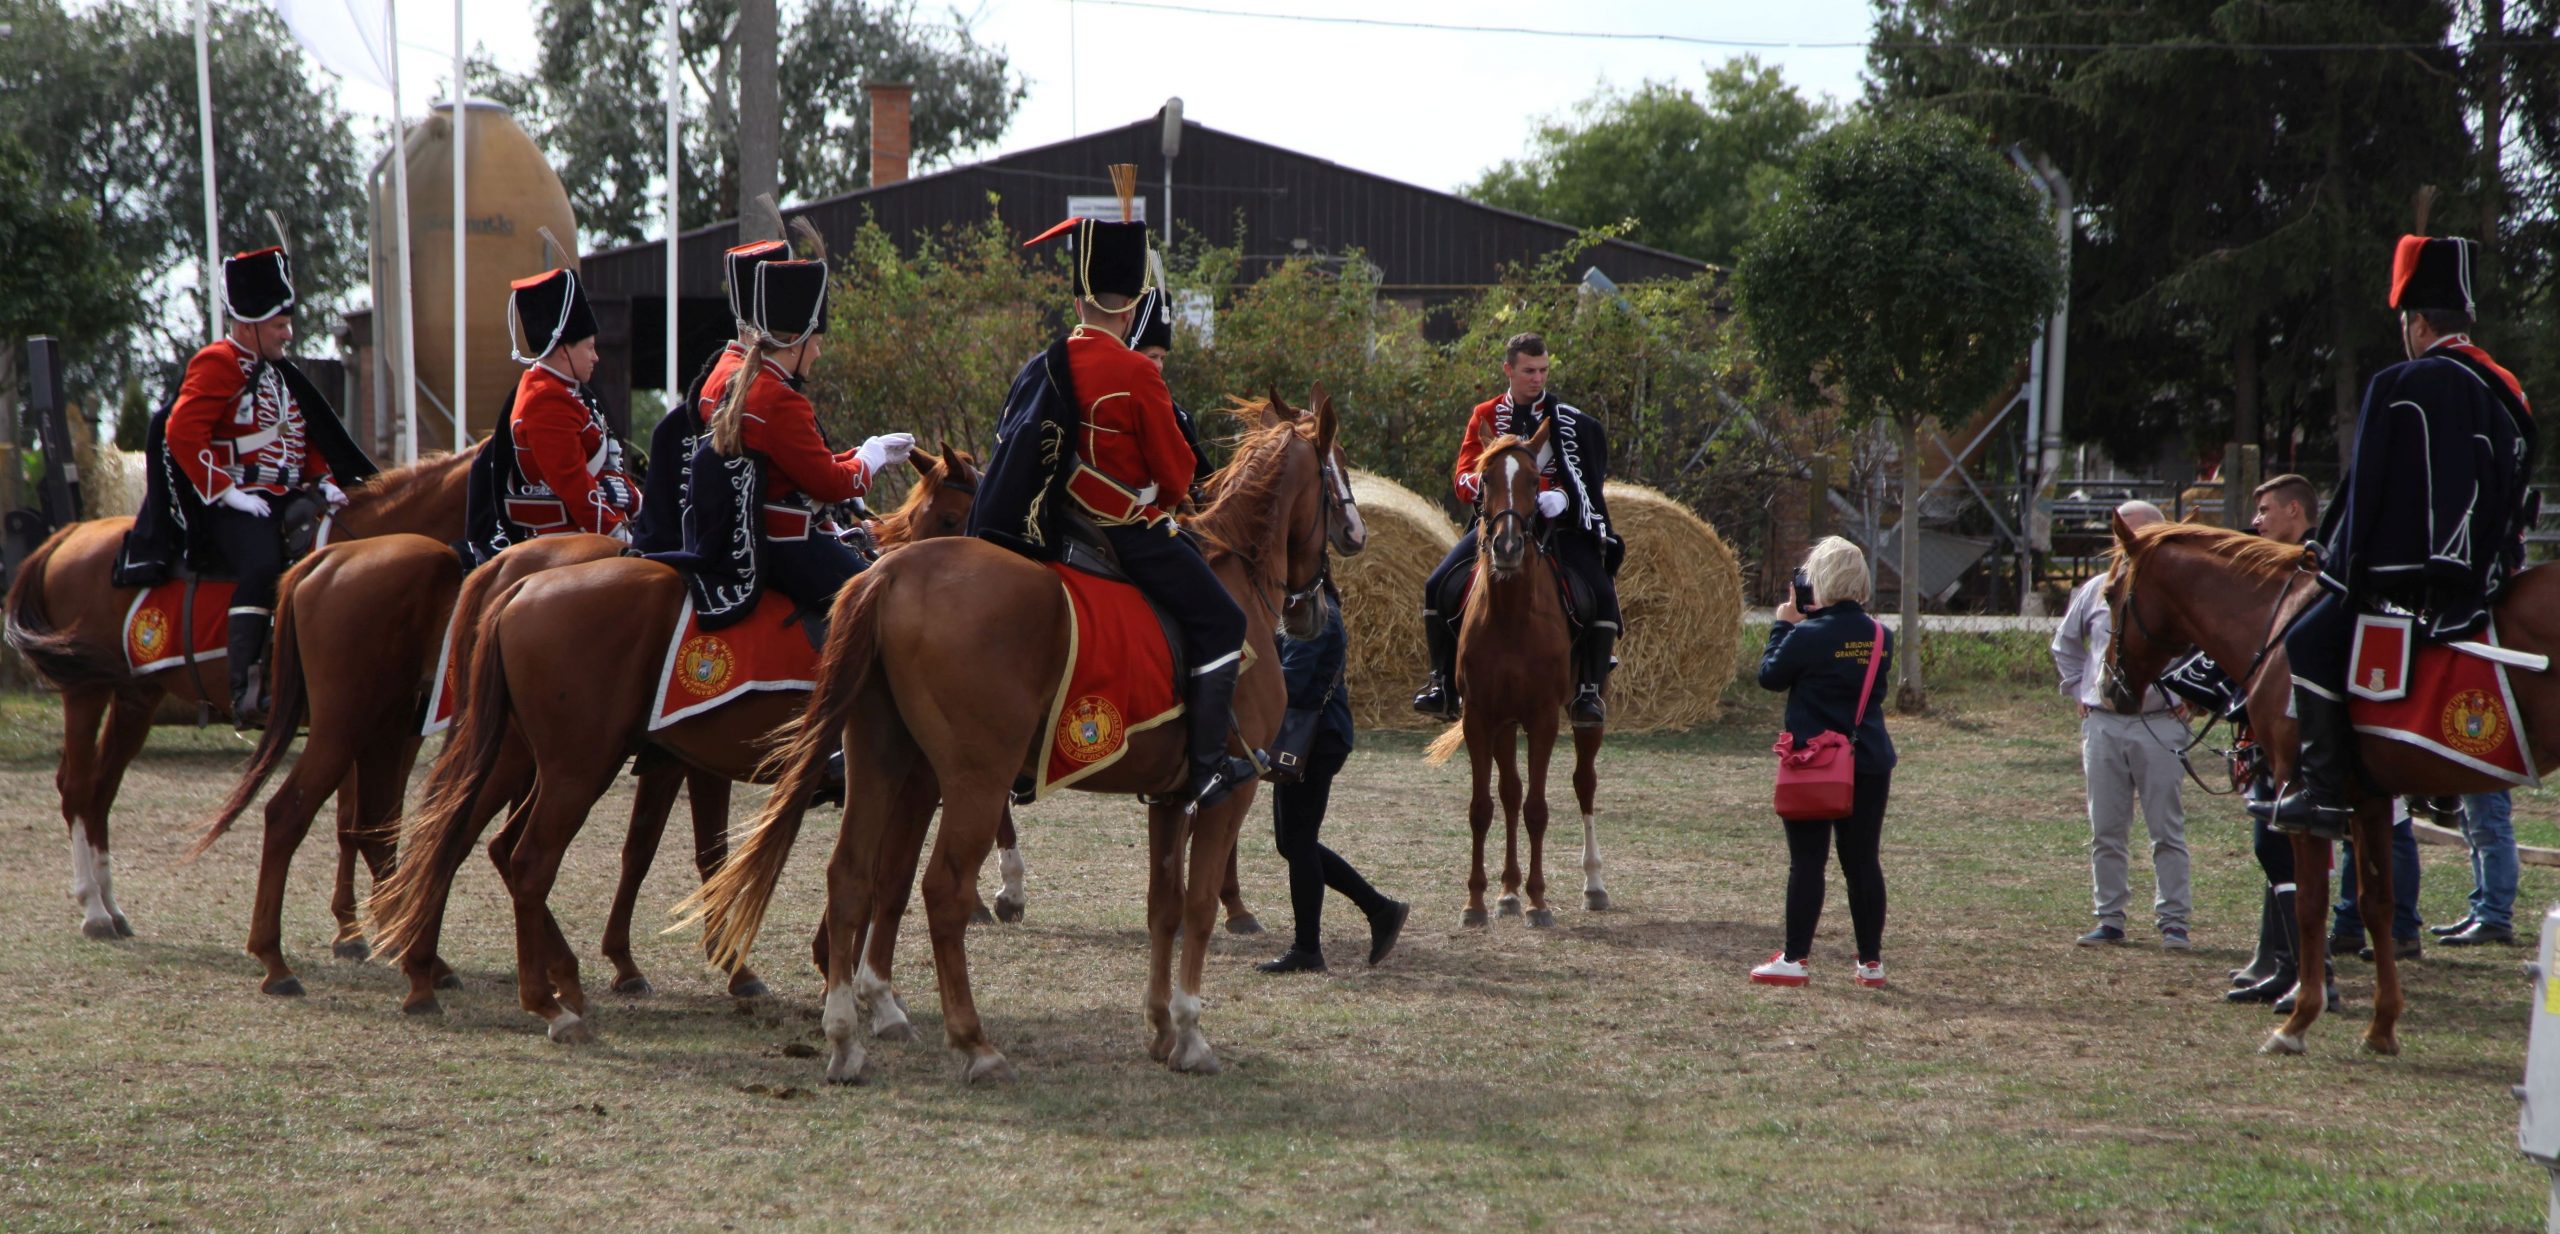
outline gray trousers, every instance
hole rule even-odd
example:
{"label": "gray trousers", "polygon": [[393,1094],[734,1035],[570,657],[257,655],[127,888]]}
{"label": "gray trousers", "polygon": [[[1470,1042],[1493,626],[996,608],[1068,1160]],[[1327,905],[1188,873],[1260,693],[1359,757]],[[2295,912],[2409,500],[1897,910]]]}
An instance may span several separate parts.
{"label": "gray trousers", "polygon": [[2155,888],[2154,911],[2159,927],[2186,925],[2190,910],[2189,854],[2184,837],[2184,816],[2181,795],[2185,774],[2173,743],[2184,744],[2179,725],[2163,712],[2152,717],[2157,734],[2146,730],[2141,717],[2094,710],[2082,721],[2083,761],[2089,807],[2093,914],[2102,925],[2123,926],[2131,894],[2128,877],[2129,840],[2137,797],[2150,836]]}

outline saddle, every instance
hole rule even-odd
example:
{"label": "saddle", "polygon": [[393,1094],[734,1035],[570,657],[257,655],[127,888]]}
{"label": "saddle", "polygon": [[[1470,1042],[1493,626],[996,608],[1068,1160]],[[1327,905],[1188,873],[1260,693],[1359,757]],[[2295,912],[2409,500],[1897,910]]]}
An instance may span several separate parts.
{"label": "saddle", "polygon": [[[1598,597],[1592,586],[1569,570],[1543,537],[1534,541],[1535,549],[1548,564],[1550,575],[1555,581],[1569,632],[1577,641],[1598,613]],[[1476,570],[1466,569],[1451,571],[1439,595],[1431,597],[1433,609],[1447,616],[1453,629],[1471,591]]]}

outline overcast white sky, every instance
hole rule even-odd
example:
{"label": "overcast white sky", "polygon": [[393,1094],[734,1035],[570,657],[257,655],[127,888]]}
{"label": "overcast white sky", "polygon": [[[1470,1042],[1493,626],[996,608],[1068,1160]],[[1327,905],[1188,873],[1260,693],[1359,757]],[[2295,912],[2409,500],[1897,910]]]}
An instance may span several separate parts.
{"label": "overcast white sky", "polygon": [[[1433,188],[1453,189],[1521,149],[1535,119],[1565,111],[1604,83],[1628,87],[1651,77],[1696,85],[1704,68],[1747,49],[1656,41],[1546,38],[1533,35],[1404,30],[1134,9],[1084,0],[957,0],[982,40],[1005,49],[1031,90],[1005,136],[979,156],[1048,143],[1147,117],[1169,96],[1181,96],[1193,121]],[[1583,0],[1566,4],[1493,0],[1171,0],[1202,9],[1594,31],[1782,44],[1857,44],[1867,36],[1872,16],[1867,0]],[[411,116],[449,75],[455,0],[398,0],[403,84]],[[1849,100],[1860,93],[1863,49],[1790,46],[1753,51],[1805,91]],[[532,4],[525,0],[462,0],[467,37],[509,68],[528,68],[534,60]],[[341,86],[346,104],[364,117],[388,117],[392,103],[382,90],[351,81]]]}

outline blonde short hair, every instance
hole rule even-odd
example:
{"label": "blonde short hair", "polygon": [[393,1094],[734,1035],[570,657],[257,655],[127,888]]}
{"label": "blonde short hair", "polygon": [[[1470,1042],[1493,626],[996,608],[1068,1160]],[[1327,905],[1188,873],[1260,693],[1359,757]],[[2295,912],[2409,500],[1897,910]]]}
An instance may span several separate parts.
{"label": "blonde short hair", "polygon": [[1817,607],[1825,607],[1840,600],[1854,600],[1864,603],[1869,597],[1869,579],[1863,554],[1854,542],[1838,536],[1829,536],[1816,543],[1808,553],[1803,564]]}

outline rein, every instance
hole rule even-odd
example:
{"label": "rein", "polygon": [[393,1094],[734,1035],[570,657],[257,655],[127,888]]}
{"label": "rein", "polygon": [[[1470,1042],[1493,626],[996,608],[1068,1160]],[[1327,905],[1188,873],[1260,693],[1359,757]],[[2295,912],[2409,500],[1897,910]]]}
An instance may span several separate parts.
{"label": "rein", "polygon": [[[2302,614],[2297,610],[2290,619],[2284,616],[2296,583],[2311,571],[2306,563],[2285,581],[2270,608],[2266,632],[2243,674],[2232,680],[2244,704],[2273,649],[2279,645]],[[2239,727],[2216,710],[2183,746],[2161,737],[2153,727],[2148,712],[2139,716],[2146,735],[2177,756],[2190,780],[2210,797],[2235,796],[2245,791],[2245,785],[2218,791],[2207,785],[2194,769],[2188,755],[2205,741],[2217,723],[2228,723],[2239,736]],[[2135,629],[2151,644],[2168,645],[2149,628],[2142,616],[2138,597],[2128,588],[2124,608]],[[2108,669],[2111,691],[2121,687],[2120,641],[2110,643]],[[2170,660],[2202,650],[2191,641],[2181,644]],[[2229,762],[2239,748],[2212,748]]]}

